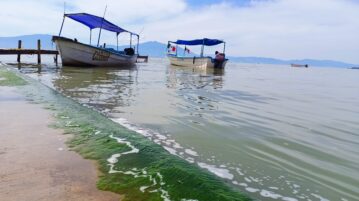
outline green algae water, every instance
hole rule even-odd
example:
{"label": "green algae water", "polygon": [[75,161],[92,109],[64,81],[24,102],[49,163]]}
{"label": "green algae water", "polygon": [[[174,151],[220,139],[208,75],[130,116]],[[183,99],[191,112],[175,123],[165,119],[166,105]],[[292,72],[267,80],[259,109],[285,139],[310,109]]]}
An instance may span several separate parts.
{"label": "green algae water", "polygon": [[[57,120],[51,127],[63,129],[66,133],[73,135],[67,143],[70,149],[80,153],[84,158],[94,160],[98,163],[98,167],[102,174],[97,184],[99,189],[119,193],[124,196],[122,200],[127,201],[137,200],[140,201],[158,201],[162,200],[169,201],[223,200],[250,201],[250,199],[215,176],[184,160],[169,153],[161,146],[151,141],[145,137],[112,121],[108,118],[95,110],[85,107],[72,99],[61,94],[30,78],[15,72],[10,69],[5,67],[4,69],[0,68],[0,72],[6,72],[1,74],[0,78],[4,79],[13,78],[20,80],[24,79],[24,84],[16,86],[26,95],[28,101],[37,104],[41,104],[45,108],[52,111]],[[37,131],[32,131],[35,135]]]}
{"label": "green algae water", "polygon": [[[291,68],[287,66],[251,65],[229,63],[225,70],[199,70],[170,66],[166,60],[152,60],[147,64],[138,64],[136,68],[126,69],[106,68],[44,67],[40,73],[32,69],[22,69],[21,71],[82,104],[101,112],[114,122],[118,123],[162,147],[169,153],[196,167],[212,173],[234,188],[247,193],[251,197],[261,200],[359,200],[359,71],[348,69],[324,68]],[[127,174],[140,176],[144,173],[136,169]],[[143,183],[141,190],[146,192],[148,184]],[[114,156],[113,160],[122,161]],[[125,151],[137,151],[131,148]],[[181,194],[181,189],[177,189],[177,193]]]}

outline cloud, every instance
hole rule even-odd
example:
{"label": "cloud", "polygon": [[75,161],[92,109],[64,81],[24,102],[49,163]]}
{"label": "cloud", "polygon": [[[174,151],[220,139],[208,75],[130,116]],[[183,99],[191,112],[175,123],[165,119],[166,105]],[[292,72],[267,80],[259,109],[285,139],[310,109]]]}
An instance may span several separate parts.
{"label": "cloud", "polygon": [[91,1],[94,3],[89,3],[89,0],[79,0],[75,1],[71,1],[72,10],[76,12],[76,11],[87,12],[102,16],[106,5],[108,6],[106,17],[111,18],[115,18],[114,22],[125,23],[140,21],[142,22],[150,20],[153,21],[172,16],[185,11],[187,4],[182,0],[156,0],[152,1],[144,0],[134,0],[128,1],[108,0],[104,1],[101,3],[95,3],[99,1]]}
{"label": "cloud", "polygon": [[229,4],[225,3],[203,7],[199,10],[188,10],[180,16],[161,21],[154,22],[146,26],[146,38],[153,38],[164,41],[180,38],[192,38],[209,37],[226,39],[228,43],[228,53],[232,55],[253,56],[262,56],[288,59],[298,58],[334,59],[359,63],[359,57],[356,56],[359,51],[359,40],[356,39],[359,32],[359,12],[357,12],[359,5],[350,1],[319,0],[315,1],[305,0],[298,1],[292,0],[284,0],[282,1],[253,1],[249,6],[239,7],[233,4]]}
{"label": "cloud", "polygon": [[[107,3],[108,9],[106,18],[134,32],[140,32],[144,26],[142,37],[143,41],[157,40],[163,42],[180,38],[187,39],[207,37],[225,39],[227,43],[227,55],[248,56],[261,56],[287,59],[298,58],[332,59],[358,63],[359,41],[357,37],[359,33],[359,4],[352,0],[267,0],[253,0],[243,6],[231,1],[226,1],[214,4],[199,6],[191,6],[184,0],[135,0],[127,1],[109,0],[105,1],[83,0],[75,0],[68,3],[68,12],[89,12],[101,16]],[[61,24],[63,8],[62,7],[63,1],[53,0],[1,0],[0,25],[7,28],[2,30],[1,35],[18,35],[36,33],[57,33]],[[64,29],[64,33],[69,36],[77,37],[82,40],[88,40],[89,29],[67,19]],[[112,33],[104,33],[103,41],[114,41]],[[128,42],[128,36],[122,35],[121,43]]]}

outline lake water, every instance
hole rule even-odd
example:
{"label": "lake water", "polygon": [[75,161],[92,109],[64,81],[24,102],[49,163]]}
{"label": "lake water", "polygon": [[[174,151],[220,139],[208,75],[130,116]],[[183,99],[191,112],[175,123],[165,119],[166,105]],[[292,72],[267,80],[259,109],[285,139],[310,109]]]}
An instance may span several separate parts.
{"label": "lake water", "polygon": [[170,66],[166,60],[154,59],[147,64],[138,64],[136,68],[128,69],[104,68],[82,68],[70,67],[56,68],[51,65],[45,66],[39,74],[36,69],[23,68],[21,71],[76,100],[100,111],[113,120],[150,138],[155,142],[164,146],[168,151],[217,175],[254,198],[261,200],[359,200],[359,70],[328,68],[292,68],[288,66],[279,66],[229,63],[225,70],[200,70]]}

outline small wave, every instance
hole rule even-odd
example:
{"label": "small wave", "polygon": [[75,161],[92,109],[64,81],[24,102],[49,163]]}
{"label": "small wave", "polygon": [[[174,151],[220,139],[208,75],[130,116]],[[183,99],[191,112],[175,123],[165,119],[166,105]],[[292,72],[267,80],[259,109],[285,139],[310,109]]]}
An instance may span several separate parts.
{"label": "small wave", "polygon": [[226,179],[233,180],[234,176],[228,169],[224,168],[226,166],[219,167],[205,163],[201,162],[197,162],[199,155],[197,152],[192,149],[185,148],[178,143],[174,139],[170,139],[170,137],[147,129],[142,128],[132,124],[127,120],[123,118],[112,118],[111,120],[118,123],[126,128],[134,131],[148,138],[157,144],[161,145],[164,149],[168,151],[170,154],[175,155],[191,163],[197,163],[201,168],[206,169],[221,178]]}
{"label": "small wave", "polygon": [[[255,185],[260,184],[261,179],[255,178],[250,176],[246,176],[245,171],[238,167],[234,167],[229,165],[214,165],[208,164],[198,160],[199,154],[192,149],[187,149],[168,136],[163,135],[159,133],[146,129],[137,126],[132,124],[127,120],[123,118],[113,118],[111,120],[121,125],[130,130],[132,130],[146,137],[156,143],[160,145],[171,154],[179,157],[185,160],[190,163],[196,163],[200,167],[207,170],[212,173],[219,177],[224,179],[231,180],[234,185],[240,186],[246,190],[247,192],[259,194],[262,197],[276,199],[280,199],[284,201],[297,201],[297,198],[287,197],[271,191],[278,189],[278,187],[272,187],[268,190],[255,188],[247,184]],[[243,178],[247,183],[240,183],[234,180],[234,173]],[[152,189],[148,186],[143,186],[139,189],[142,191],[146,191],[148,189]],[[210,160],[206,160],[212,162],[215,160],[216,156],[211,156]],[[233,173],[229,170],[234,169]],[[162,192],[157,189],[156,192]],[[155,192],[153,191],[147,191],[150,192]],[[284,177],[281,179],[285,179]]]}
{"label": "small wave", "polygon": [[231,180],[234,178],[234,175],[230,173],[228,169],[223,168],[219,168],[213,165],[209,165],[205,163],[198,162],[197,164],[201,167],[208,170],[218,176],[222,178],[223,178]]}

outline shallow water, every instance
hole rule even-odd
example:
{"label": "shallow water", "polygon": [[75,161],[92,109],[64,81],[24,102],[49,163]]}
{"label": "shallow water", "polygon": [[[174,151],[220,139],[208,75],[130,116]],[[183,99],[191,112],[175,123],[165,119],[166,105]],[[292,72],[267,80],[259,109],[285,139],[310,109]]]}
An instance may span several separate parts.
{"label": "shallow water", "polygon": [[216,174],[251,196],[263,200],[358,200],[359,192],[359,71],[347,69],[325,68],[291,68],[286,66],[252,65],[229,63],[224,71],[200,70],[170,66],[166,60],[152,60],[147,64],[138,64],[136,68],[125,69],[107,68],[80,68],[70,67],[56,68],[51,65],[45,66],[39,74],[36,69],[23,67],[22,71],[84,104],[93,107],[107,115],[113,120],[150,138],[157,143],[163,145],[168,151]]}

